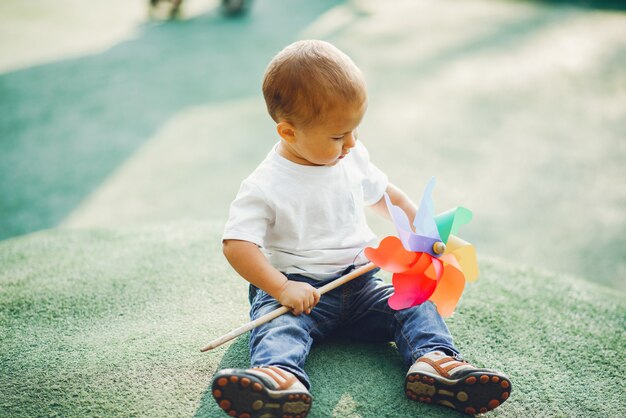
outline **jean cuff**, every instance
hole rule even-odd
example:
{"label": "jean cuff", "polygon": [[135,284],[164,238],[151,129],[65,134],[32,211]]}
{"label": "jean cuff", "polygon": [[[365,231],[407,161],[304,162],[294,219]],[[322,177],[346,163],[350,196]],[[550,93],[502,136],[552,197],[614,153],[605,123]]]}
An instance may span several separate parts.
{"label": "jean cuff", "polygon": [[448,346],[434,346],[436,347],[431,347],[419,350],[413,353],[412,352],[413,358],[413,362],[416,362],[420,358],[426,354],[435,351],[440,351],[444,353],[449,356],[453,357],[459,361],[463,361],[463,357],[460,352],[453,348]]}

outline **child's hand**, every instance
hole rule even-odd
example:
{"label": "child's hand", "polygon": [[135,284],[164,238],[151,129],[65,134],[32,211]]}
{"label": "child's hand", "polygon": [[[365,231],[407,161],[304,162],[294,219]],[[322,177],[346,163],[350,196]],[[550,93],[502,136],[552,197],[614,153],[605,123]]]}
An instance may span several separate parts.
{"label": "child's hand", "polygon": [[317,289],[307,283],[289,280],[281,288],[280,294],[278,299],[279,303],[292,309],[292,313],[297,316],[304,312],[304,313],[309,314],[314,306],[319,302],[320,295]]}

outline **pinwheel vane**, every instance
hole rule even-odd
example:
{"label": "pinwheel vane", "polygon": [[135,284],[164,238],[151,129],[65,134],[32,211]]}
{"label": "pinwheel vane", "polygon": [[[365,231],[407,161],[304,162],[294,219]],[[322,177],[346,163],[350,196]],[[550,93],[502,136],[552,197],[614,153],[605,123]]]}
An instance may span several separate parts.
{"label": "pinwheel vane", "polygon": [[418,305],[428,300],[433,302],[442,316],[451,316],[462,294],[466,281],[473,282],[478,278],[478,268],[474,246],[455,236],[460,226],[469,222],[472,217],[471,211],[462,207],[457,207],[435,216],[432,195],[435,182],[434,176],[428,183],[423,195],[411,229],[408,218],[402,209],[392,204],[386,193],[385,197],[388,209],[397,230],[398,237],[388,236],[381,241],[378,248],[366,247],[365,254],[370,261],[382,269],[393,273],[392,281],[394,288],[394,293],[388,302],[392,309],[399,310]]}

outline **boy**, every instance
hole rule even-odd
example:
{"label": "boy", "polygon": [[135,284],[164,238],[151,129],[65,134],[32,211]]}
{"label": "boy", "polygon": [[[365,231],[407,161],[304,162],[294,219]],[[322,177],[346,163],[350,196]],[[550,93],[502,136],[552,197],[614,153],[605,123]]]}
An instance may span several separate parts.
{"label": "boy", "polygon": [[510,379],[497,371],[478,369],[463,361],[453,342],[447,327],[431,302],[395,312],[386,304],[394,289],[370,272],[320,297],[318,288],[368,261],[363,254],[363,248],[376,244],[376,237],[366,224],[363,206],[369,206],[388,218],[384,193],[412,219],[416,213],[416,205],[370,162],[367,150],[357,139],[357,130],[367,106],[365,81],[360,71],[348,57],[329,43],[318,41],[300,41],[288,46],[274,57],[265,73],[263,91],[269,113],[274,120],[280,140],[253,173],[244,181],[231,207],[223,238],[224,254],[235,270],[250,283],[251,318],[255,319],[282,305],[291,308],[291,312],[253,330],[250,336],[251,369],[224,369],[214,375],[212,390],[218,405],[231,416],[305,417],[311,406],[310,383],[303,366],[311,345],[339,329],[346,335],[369,340],[394,341],[409,368],[404,389],[409,399],[442,404],[470,414],[491,410],[509,397]]}

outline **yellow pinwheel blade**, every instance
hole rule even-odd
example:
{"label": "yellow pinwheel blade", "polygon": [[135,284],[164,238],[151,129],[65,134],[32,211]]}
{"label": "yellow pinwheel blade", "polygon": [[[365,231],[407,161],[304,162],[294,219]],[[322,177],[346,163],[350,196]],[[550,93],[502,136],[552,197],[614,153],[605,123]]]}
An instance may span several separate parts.
{"label": "yellow pinwheel blade", "polygon": [[452,254],[456,259],[465,277],[466,281],[473,282],[477,280],[479,272],[475,248],[473,245],[451,234],[446,245],[446,250],[444,254]]}

